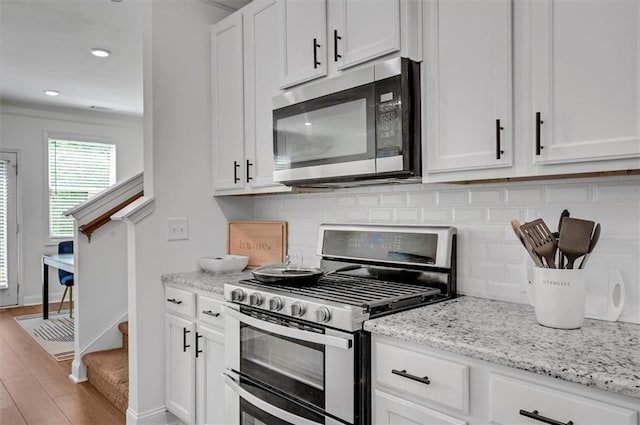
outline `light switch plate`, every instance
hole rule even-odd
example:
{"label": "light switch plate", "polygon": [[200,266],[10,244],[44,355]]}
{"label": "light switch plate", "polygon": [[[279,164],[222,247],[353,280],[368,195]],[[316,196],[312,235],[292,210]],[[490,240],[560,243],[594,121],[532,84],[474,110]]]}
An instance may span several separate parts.
{"label": "light switch plate", "polygon": [[179,217],[175,218],[167,218],[167,241],[178,240],[184,240],[188,239],[188,221],[186,217]]}

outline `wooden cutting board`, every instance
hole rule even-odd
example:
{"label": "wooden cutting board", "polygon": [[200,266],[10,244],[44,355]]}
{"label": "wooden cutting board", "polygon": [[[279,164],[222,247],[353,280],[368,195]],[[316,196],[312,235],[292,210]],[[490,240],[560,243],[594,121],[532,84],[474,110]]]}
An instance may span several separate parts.
{"label": "wooden cutting board", "polygon": [[279,263],[284,261],[287,250],[287,222],[283,221],[231,221],[228,225],[228,253],[234,255],[244,255],[249,257],[247,268],[255,268],[274,263]]}

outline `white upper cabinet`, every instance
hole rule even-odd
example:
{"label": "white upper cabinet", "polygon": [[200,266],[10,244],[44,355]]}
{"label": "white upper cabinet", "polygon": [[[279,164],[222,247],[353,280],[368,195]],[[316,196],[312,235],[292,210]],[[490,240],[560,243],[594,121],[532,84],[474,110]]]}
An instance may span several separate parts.
{"label": "white upper cabinet", "polygon": [[281,87],[285,88],[327,75],[326,0],[278,0],[281,1],[284,33],[283,35],[284,45],[282,62]]}
{"label": "white upper cabinet", "polygon": [[329,0],[329,62],[334,62],[338,71],[396,51],[400,51],[400,0]]}
{"label": "white upper cabinet", "polygon": [[532,105],[531,117],[534,142],[529,149],[535,149],[533,159],[536,164],[562,163],[639,157],[640,150],[640,2],[636,0],[592,0],[586,1],[564,0],[537,0],[530,3],[531,37]]}
{"label": "white upper cabinet", "polygon": [[212,26],[212,117],[213,171],[214,187],[215,191],[227,189],[239,189],[243,187],[246,180],[242,178],[243,164],[245,160],[244,148],[243,57],[243,40],[242,17],[241,13],[235,13]]}
{"label": "white upper cabinet", "polygon": [[423,169],[428,173],[447,171],[483,169],[512,166],[513,156],[512,71],[512,25],[510,0],[436,0],[424,4],[425,60],[422,67],[423,103]]}
{"label": "white upper cabinet", "polygon": [[282,39],[283,35],[282,24],[282,4],[274,0],[254,0],[250,5],[243,9],[245,36],[245,140],[246,147],[245,181],[252,189],[273,188],[283,191],[287,188],[273,181],[273,131],[272,98],[280,93],[279,85],[280,67],[282,60]]}

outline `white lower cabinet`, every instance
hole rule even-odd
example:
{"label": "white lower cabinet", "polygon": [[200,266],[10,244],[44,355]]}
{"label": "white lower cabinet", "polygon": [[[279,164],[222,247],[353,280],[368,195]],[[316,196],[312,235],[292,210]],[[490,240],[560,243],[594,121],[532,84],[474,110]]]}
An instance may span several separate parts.
{"label": "white lower cabinet", "polygon": [[[168,410],[186,424],[211,425],[225,423],[225,393],[221,375],[224,368],[224,332],[220,298],[179,290],[194,297],[193,308],[186,313],[181,311],[182,317],[176,314],[175,306],[182,306],[185,301],[174,298],[177,289],[168,287],[166,293],[170,295],[167,299],[167,312],[165,318],[166,337],[165,341],[166,387],[166,405]],[[174,303],[182,301],[179,305]]]}
{"label": "white lower cabinet", "polygon": [[469,357],[377,335],[372,335],[372,423],[378,425],[451,424],[538,425],[545,424],[572,425],[638,425],[639,403],[636,399],[475,359]]}

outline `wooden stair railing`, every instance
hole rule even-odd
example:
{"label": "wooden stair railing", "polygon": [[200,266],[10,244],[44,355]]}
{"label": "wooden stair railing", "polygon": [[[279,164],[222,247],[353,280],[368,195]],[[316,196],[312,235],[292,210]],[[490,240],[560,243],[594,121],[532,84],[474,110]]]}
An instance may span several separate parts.
{"label": "wooden stair railing", "polygon": [[114,214],[133,202],[143,196],[144,192],[142,191],[137,193],[130,198],[124,201],[116,206],[88,223],[79,226],[78,230],[83,234],[87,236],[89,242],[91,241],[91,237],[92,233],[110,221],[110,217]]}

